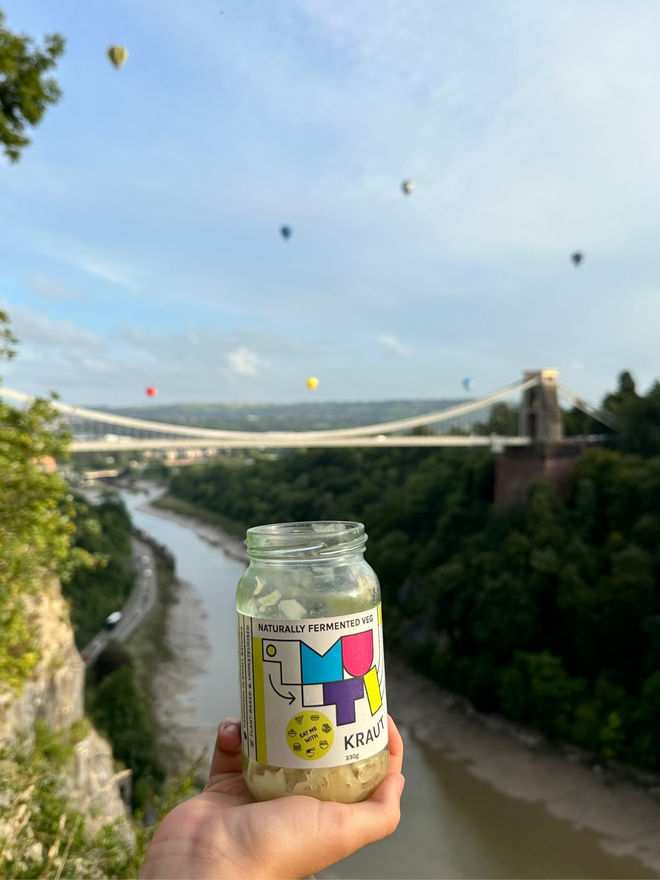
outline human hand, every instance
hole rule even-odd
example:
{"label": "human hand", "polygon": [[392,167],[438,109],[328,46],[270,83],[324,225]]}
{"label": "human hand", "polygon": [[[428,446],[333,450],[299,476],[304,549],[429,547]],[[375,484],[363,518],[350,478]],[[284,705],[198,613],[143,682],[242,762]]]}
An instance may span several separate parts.
{"label": "human hand", "polygon": [[178,806],[164,818],[153,839],[142,867],[141,880],[177,878],[200,880],[204,878],[305,878],[360,849],[391,834],[398,825],[404,778],[401,774],[403,742],[393,720],[388,716],[390,760],[389,774],[368,800],[352,805],[322,801],[306,796],[291,796],[258,803],[247,788],[242,774],[240,720],[231,718],[224,720],[219,728],[208,782],[203,792]]}

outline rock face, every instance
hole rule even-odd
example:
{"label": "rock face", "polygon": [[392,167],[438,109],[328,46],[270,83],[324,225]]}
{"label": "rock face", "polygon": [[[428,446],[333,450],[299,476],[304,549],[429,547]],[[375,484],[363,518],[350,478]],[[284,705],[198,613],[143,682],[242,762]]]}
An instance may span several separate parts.
{"label": "rock face", "polygon": [[42,657],[31,679],[25,686],[20,696],[0,694],[0,747],[10,744],[20,736],[34,739],[34,727],[37,719],[43,719],[49,727],[56,730],[67,729],[82,718],[84,710],[84,664],[76,649],[68,611],[57,580],[46,582],[39,595],[29,599],[26,611],[36,621],[39,647]]}
{"label": "rock face", "polygon": [[[24,739],[34,741],[36,721],[41,719],[53,730],[68,730],[83,717],[85,667],[75,645],[68,609],[57,580],[52,579],[44,583],[38,595],[29,600],[26,610],[36,624],[41,658],[33,674],[20,695],[0,694],[0,749]],[[117,779],[110,745],[93,729],[75,746],[73,763],[62,780],[64,792],[83,813],[94,817],[89,830],[93,832],[108,822],[127,817],[127,812],[119,788],[121,780]]]}
{"label": "rock face", "polygon": [[[121,779],[131,776],[128,772],[119,773],[115,771],[111,746],[92,728],[87,736],[76,745],[73,766],[65,783],[70,797],[87,817],[86,823],[88,832],[93,835],[106,823],[126,818],[127,812],[119,790]],[[132,837],[126,826],[125,838],[129,841]]]}

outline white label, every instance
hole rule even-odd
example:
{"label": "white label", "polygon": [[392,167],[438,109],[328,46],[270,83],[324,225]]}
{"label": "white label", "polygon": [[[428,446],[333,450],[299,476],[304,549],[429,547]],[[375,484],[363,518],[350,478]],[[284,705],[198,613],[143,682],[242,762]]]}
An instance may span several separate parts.
{"label": "white label", "polygon": [[368,758],[387,746],[387,719],[381,609],[379,605],[369,610],[344,616],[289,621],[257,618],[238,614],[238,631],[243,741],[243,752],[254,760],[271,766],[300,769],[335,766]]}

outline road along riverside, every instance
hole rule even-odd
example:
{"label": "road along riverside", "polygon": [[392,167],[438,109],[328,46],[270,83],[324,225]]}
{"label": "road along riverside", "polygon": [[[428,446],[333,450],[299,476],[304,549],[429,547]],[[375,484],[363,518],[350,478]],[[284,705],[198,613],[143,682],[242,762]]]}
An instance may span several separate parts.
{"label": "road along riverside", "polygon": [[250,563],[237,589],[239,668],[243,738],[243,769],[248,787],[259,800],[299,794],[348,803],[366,799],[387,775],[389,762],[380,587],[376,575],[363,558],[366,537],[363,524],[346,522],[304,522],[262,526],[248,529],[246,541]]}

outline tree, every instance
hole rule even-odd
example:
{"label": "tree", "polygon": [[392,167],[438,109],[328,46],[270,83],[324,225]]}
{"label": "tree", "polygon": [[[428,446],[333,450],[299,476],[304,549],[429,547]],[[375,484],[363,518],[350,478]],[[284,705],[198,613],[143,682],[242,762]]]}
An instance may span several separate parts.
{"label": "tree", "polygon": [[46,75],[56,64],[65,51],[65,39],[59,34],[45,35],[43,49],[36,46],[31,38],[24,34],[14,34],[5,25],[5,13],[0,9],[0,145],[11,162],[17,162],[20,158],[22,149],[31,143],[25,132],[27,127],[38,125],[49,105],[57,103],[63,96],[56,79]]}
{"label": "tree", "polygon": [[144,712],[145,696],[137,682],[134,671],[130,666],[124,665],[102,681],[98,688],[93,709],[93,721],[107,734],[112,743],[114,755],[132,769],[135,784],[142,779],[159,784],[165,779],[165,771],[158,757],[154,730],[149,716]]}
{"label": "tree", "polygon": [[[38,660],[31,620],[25,613],[27,600],[49,576],[67,576],[74,565],[91,558],[83,549],[72,551],[75,511],[67,499],[67,485],[58,474],[44,472],[39,463],[43,456],[62,457],[66,452],[69,438],[59,425],[56,412],[48,401],[36,400],[24,409],[15,409],[0,400],[0,691],[19,688]],[[15,340],[9,329],[7,316],[0,312],[0,360],[13,357]]]}

